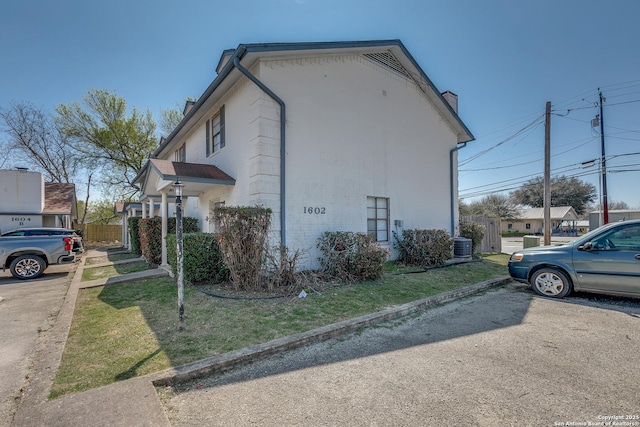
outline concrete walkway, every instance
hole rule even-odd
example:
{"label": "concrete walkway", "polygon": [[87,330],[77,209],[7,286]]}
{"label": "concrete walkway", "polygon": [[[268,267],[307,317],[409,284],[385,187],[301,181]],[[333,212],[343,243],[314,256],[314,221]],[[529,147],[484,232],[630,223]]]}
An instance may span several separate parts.
{"label": "concrete walkway", "polygon": [[[14,426],[144,426],[170,426],[169,422],[155,390],[155,386],[176,383],[226,369],[237,365],[264,358],[274,354],[355,331],[370,325],[400,317],[488,290],[511,281],[507,276],[382,311],[244,349],[228,353],[149,375],[119,382],[55,400],[48,400],[48,394],[61,359],[73,315],[78,290],[88,286],[99,286],[98,281],[82,282],[81,278],[86,258],[96,256],[95,252],[89,251],[83,258],[74,276],[51,336],[35,368],[32,381],[14,418]],[[117,279],[105,279],[102,284],[153,277],[160,273],[154,269],[143,272],[124,275]]]}

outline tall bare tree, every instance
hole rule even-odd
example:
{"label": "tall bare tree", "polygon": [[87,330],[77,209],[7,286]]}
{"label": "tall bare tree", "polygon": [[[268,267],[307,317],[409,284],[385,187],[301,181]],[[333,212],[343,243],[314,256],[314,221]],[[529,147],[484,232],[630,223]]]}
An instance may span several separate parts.
{"label": "tall bare tree", "polygon": [[5,156],[4,164],[14,163],[12,166],[26,166],[43,173],[48,182],[70,183],[74,181],[82,167],[82,159],[79,154],[69,142],[67,135],[61,131],[53,118],[49,113],[27,102],[12,102],[8,108],[0,108],[0,129],[9,137],[4,143],[4,153],[12,153]]}

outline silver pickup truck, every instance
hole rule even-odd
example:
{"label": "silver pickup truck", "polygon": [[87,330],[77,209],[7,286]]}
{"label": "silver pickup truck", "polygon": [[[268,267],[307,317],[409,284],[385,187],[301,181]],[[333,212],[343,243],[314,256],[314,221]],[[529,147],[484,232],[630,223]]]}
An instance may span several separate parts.
{"label": "silver pickup truck", "polygon": [[78,244],[79,236],[72,232],[68,234],[46,235],[19,235],[7,233],[0,236],[0,265],[4,271],[8,268],[14,277],[20,279],[33,279],[39,277],[49,265],[70,263],[74,262],[77,251],[73,247]]}

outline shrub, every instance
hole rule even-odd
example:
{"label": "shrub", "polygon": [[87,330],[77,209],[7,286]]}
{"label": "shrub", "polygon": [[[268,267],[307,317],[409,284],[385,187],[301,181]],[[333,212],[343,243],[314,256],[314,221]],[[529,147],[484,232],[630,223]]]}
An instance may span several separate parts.
{"label": "shrub", "polygon": [[349,282],[364,280],[374,280],[381,277],[384,271],[384,265],[388,256],[388,251],[375,243],[372,237],[365,233],[343,232],[324,232],[318,240],[317,246],[323,254],[319,259],[323,272],[328,279]]}
{"label": "shrub", "polygon": [[400,252],[399,261],[410,266],[414,266],[425,267],[444,264],[452,255],[454,243],[454,239],[444,230],[435,230],[411,229],[402,231],[402,239],[399,239],[397,233],[393,233],[396,240],[396,247]]}
{"label": "shrub", "polygon": [[[183,234],[183,241],[184,279],[192,283],[201,282],[218,283],[223,282],[229,279],[229,270],[224,262],[222,254],[219,248],[216,235],[211,233],[205,233],[197,232]],[[177,275],[177,247],[176,234],[169,234],[166,236],[167,248],[168,262],[174,275]]]}
{"label": "shrub", "polygon": [[149,265],[156,266],[161,264],[161,218],[157,217],[152,218],[142,218],[139,223],[139,234],[141,251],[143,256]]}
{"label": "shrub", "polygon": [[215,210],[214,219],[219,225],[218,243],[236,290],[241,289],[259,291],[262,287],[262,274],[268,250],[268,235],[272,213],[271,209],[259,207],[220,207]]}
{"label": "shrub", "polygon": [[485,226],[481,224],[473,222],[467,221],[461,221],[460,224],[460,236],[467,238],[472,240],[472,253],[476,253],[481,244],[485,234]]}
{"label": "shrub", "polygon": [[132,248],[132,252],[137,255],[141,255],[142,254],[140,242],[139,231],[139,225],[140,217],[131,217],[127,219],[128,223],[128,226],[130,237],[131,244]]}
{"label": "shrub", "polygon": [[296,290],[299,282],[298,264],[305,254],[302,250],[297,250],[290,254],[290,248],[282,246],[274,247],[266,254],[267,261],[266,266],[267,271],[265,277],[268,289],[271,290],[276,287],[283,289]]}
{"label": "shrub", "polygon": [[[162,247],[162,221],[161,217],[139,219],[139,231],[138,231],[140,246],[140,252],[144,257],[148,264],[155,266],[160,265],[161,261]],[[190,233],[198,231],[197,222],[197,218],[185,217],[183,220],[183,233]],[[176,218],[168,218],[167,233],[175,233],[176,225]]]}

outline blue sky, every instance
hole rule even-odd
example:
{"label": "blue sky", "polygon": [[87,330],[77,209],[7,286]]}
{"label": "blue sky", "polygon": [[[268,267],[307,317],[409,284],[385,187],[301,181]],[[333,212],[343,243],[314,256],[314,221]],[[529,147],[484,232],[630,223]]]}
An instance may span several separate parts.
{"label": "blue sky", "polygon": [[491,192],[513,189],[543,170],[544,127],[542,121],[546,101],[552,102],[551,147],[551,172],[578,177],[599,187],[597,167],[582,169],[580,163],[601,157],[600,136],[590,123],[597,113],[598,87],[603,91],[609,201],[626,201],[631,207],[640,207],[640,153],[640,132],[640,1],[543,0],[439,0],[232,0],[112,0],[107,2],[71,0],[0,1],[0,106],[5,107],[12,101],[27,101],[52,111],[57,104],[81,100],[89,89],[110,89],[126,99],[129,106],[152,111],[157,120],[162,109],[181,107],[185,97],[199,97],[214,78],[221,52],[241,43],[400,39],[441,92],[447,89],[459,94],[459,114],[477,139],[460,152],[460,194],[469,200]]}

